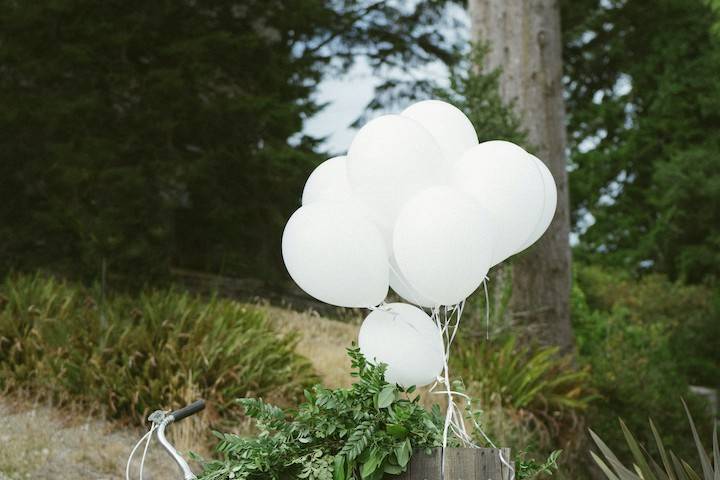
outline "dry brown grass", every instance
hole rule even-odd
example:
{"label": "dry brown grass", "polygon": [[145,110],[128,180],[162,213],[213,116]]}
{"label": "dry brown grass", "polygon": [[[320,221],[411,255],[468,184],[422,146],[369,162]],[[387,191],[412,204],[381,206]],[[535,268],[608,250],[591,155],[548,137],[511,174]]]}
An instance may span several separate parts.
{"label": "dry brown grass", "polygon": [[346,349],[357,340],[361,318],[351,319],[346,322],[341,322],[324,318],[314,312],[300,313],[265,305],[261,305],[274,325],[282,331],[294,331],[299,333],[300,339],[296,351],[309,359],[325,385],[329,387],[347,387],[353,382],[350,373],[350,361],[346,353]]}

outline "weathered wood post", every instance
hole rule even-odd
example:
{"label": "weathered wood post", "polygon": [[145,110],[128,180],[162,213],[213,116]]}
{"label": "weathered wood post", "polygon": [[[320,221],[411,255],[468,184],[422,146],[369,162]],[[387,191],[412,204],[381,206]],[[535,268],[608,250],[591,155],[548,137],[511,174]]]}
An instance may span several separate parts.
{"label": "weathered wood post", "polygon": [[500,460],[500,452],[505,460],[512,465],[510,461],[510,450],[506,448],[501,449],[485,448],[447,448],[445,458],[446,465],[444,475],[442,471],[442,448],[433,449],[429,455],[423,451],[416,451],[413,456],[407,472],[401,476],[399,480],[510,480],[512,471]]}

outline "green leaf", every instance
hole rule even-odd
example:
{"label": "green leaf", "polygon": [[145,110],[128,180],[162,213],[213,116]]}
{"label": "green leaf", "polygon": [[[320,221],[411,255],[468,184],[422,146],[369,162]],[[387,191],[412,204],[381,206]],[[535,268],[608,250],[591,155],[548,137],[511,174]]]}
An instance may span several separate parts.
{"label": "green leaf", "polygon": [[400,424],[388,424],[386,428],[387,433],[392,436],[399,439],[403,439],[407,436],[408,432],[407,428]]}
{"label": "green leaf", "polygon": [[398,475],[404,472],[405,470],[404,468],[397,465],[393,465],[389,463],[386,463],[383,470],[385,474],[386,473],[392,475]]}
{"label": "green leaf", "polygon": [[344,456],[340,455],[336,455],[334,461],[333,480],[345,480],[345,460]]}
{"label": "green leaf", "polygon": [[692,417],[688,407],[684,400],[682,400],[683,405],[687,414],[691,428],[692,433],[700,459],[703,472],[705,478],[710,480],[713,476],[713,469],[709,458],[700,439]]}
{"label": "green leaf", "polygon": [[366,479],[372,476],[379,468],[387,455],[387,453],[381,453],[377,448],[373,448],[370,453],[367,459],[361,466],[360,474],[363,479]]}
{"label": "green leaf", "polygon": [[672,480],[677,480],[672,468],[670,462],[668,455],[663,442],[652,420],[649,421],[652,433],[656,442],[657,449],[660,454],[662,462],[669,479]]}
{"label": "green leaf", "polygon": [[590,453],[592,457],[596,463],[604,473],[608,480],[620,480],[618,476],[613,473],[613,472],[598,455],[591,451]]}
{"label": "green leaf", "polygon": [[404,468],[408,463],[412,453],[412,449],[411,444],[409,439],[406,439],[401,445],[395,448],[394,452],[399,466]]}
{"label": "green leaf", "polygon": [[634,436],[627,427],[625,423],[621,420],[620,422],[622,431],[625,437],[627,443],[633,455],[634,461],[642,473],[642,477],[647,480],[653,479],[654,476],[646,459],[645,455],[642,451]]}
{"label": "green leaf", "polygon": [[377,408],[380,409],[387,408],[394,402],[396,393],[396,388],[392,385],[387,385],[378,393]]}

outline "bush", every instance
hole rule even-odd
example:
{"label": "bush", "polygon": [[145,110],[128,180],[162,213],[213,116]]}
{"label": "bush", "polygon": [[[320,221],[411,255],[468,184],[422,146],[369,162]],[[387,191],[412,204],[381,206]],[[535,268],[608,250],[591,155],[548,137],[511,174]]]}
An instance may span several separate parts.
{"label": "bush", "polygon": [[276,335],[261,311],[231,301],[214,298],[207,300],[170,290],[154,291],[134,297],[119,295],[102,302],[94,292],[77,285],[37,275],[8,277],[2,284],[0,302],[0,387],[4,392],[27,393],[64,405],[76,405],[115,419],[143,419],[152,409],[177,407],[196,397],[207,398],[224,418],[232,418],[240,411],[232,401],[239,396],[255,395],[294,399],[316,379],[307,360],[294,353],[295,335]]}
{"label": "bush", "polygon": [[672,358],[679,372],[692,384],[720,388],[720,380],[717,375],[717,370],[720,365],[720,351],[710,339],[720,337],[720,294],[710,286],[698,285],[686,285],[680,282],[673,282],[663,275],[649,274],[637,280],[624,273],[600,268],[577,265],[575,275],[575,288],[573,294],[573,312],[575,332],[582,352],[587,351],[590,342],[597,344],[608,338],[608,328],[628,326],[637,327],[654,335],[665,336],[662,353]]}
{"label": "bush", "polygon": [[[553,449],[577,450],[584,434],[582,412],[587,409],[593,397],[588,370],[575,368],[570,359],[559,357],[558,348],[519,346],[513,336],[491,341],[461,339],[453,349],[451,357],[453,376],[462,377],[468,391],[480,402],[486,429],[495,442],[514,447],[518,451],[534,456],[549,454]],[[573,461],[572,455],[563,455],[564,462]]]}
{"label": "bush", "polygon": [[625,462],[632,457],[623,435],[616,427],[618,418],[623,418],[629,429],[637,433],[640,443],[651,444],[654,436],[647,425],[648,416],[654,418],[665,435],[665,443],[681,457],[691,457],[693,447],[685,441],[688,431],[682,413],[675,408],[681,397],[685,397],[693,414],[702,420],[706,420],[707,412],[702,401],[688,391],[688,381],[710,381],[717,368],[717,352],[712,350],[715,343],[708,339],[717,338],[717,318],[713,310],[713,291],[708,288],[674,283],[659,275],[651,275],[635,280],[623,274],[592,267],[577,266],[572,297],[573,307],[573,325],[577,340],[580,362],[592,368],[592,381],[600,396],[588,414],[588,425],[611,445],[616,445],[616,453]]}

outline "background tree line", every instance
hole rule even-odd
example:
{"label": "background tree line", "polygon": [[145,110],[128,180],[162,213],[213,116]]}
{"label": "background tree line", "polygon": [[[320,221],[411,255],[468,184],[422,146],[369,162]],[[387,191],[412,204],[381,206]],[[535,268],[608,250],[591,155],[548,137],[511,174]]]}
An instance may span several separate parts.
{"label": "background tree line", "polygon": [[[412,8],[389,2],[297,0],[278,2],[218,2],[164,4],[64,1],[33,3],[3,2],[0,90],[3,107],[0,117],[2,164],[0,259],[3,269],[50,268],[86,278],[96,277],[102,258],[109,262],[111,272],[142,278],[161,278],[171,266],[278,280],[285,278],[277,247],[282,224],[297,201],[303,177],[326,156],[316,139],[302,135],[303,121],[321,109],[313,96],[321,79],[342,74],[361,56],[386,80],[379,88],[375,108],[403,96],[426,96],[434,86],[426,79],[415,81],[401,73],[436,60],[457,67],[461,47],[443,1],[422,1]],[[719,188],[714,174],[720,142],[718,29],[716,11],[706,1],[605,1],[562,2],[562,44],[570,155],[569,159],[573,228],[580,235],[575,257],[637,272],[660,272],[695,283],[713,281],[718,272]],[[471,114],[481,122],[498,122],[503,105],[483,105]]]}

